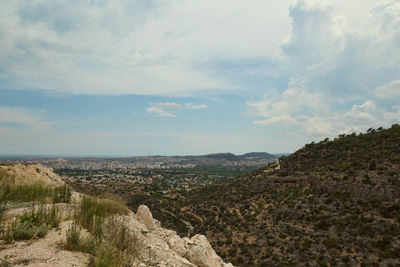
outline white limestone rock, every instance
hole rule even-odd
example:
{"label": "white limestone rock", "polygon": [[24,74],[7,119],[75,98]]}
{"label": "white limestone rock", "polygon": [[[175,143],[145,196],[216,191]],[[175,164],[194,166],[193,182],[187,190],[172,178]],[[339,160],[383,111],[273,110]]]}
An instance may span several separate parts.
{"label": "white limestone rock", "polygon": [[156,225],[152,215],[149,209],[146,205],[140,205],[137,211],[136,215],[139,221],[143,223],[146,227],[148,230],[152,230],[156,228]]}
{"label": "white limestone rock", "polygon": [[166,265],[164,266],[209,267],[233,267],[233,265],[224,263],[222,259],[218,256],[204,235],[196,235],[191,238],[186,237],[182,238],[178,236],[176,232],[171,230],[166,229],[157,226],[148,207],[144,205],[140,205],[135,216],[128,216],[128,224],[132,230],[136,232],[140,240],[141,246],[144,249],[141,251],[142,259],[150,260],[152,263],[156,263],[160,266]]}
{"label": "white limestone rock", "polygon": [[226,266],[222,259],[218,256],[210,244],[205,236],[197,234],[191,238],[191,242],[187,251],[186,258],[191,262],[196,265],[200,267],[222,267]]}
{"label": "white limestone rock", "polygon": [[177,235],[172,235],[168,240],[168,244],[170,248],[171,249],[176,252],[179,256],[184,257],[185,257],[187,250],[187,246],[184,240],[182,239]]}

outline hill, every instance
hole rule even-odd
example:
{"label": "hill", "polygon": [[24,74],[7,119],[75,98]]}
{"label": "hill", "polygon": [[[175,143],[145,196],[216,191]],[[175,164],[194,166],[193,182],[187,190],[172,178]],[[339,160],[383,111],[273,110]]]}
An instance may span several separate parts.
{"label": "hill", "polygon": [[237,156],[240,158],[251,158],[268,159],[273,159],[277,158],[277,156],[266,152],[249,152],[251,153],[247,153],[242,155]]}
{"label": "hill", "polygon": [[[313,142],[292,154],[284,157],[246,175],[196,189],[180,190],[157,194],[134,192],[131,185],[126,183],[113,183],[110,187],[89,185],[82,191],[91,193],[107,192],[123,195],[132,211],[138,209],[141,204],[146,204],[153,212],[154,216],[162,222],[163,226],[174,230],[181,236],[189,236],[197,232],[205,235],[217,253],[227,262],[232,262],[238,266],[376,266],[399,266],[400,259],[400,125],[394,125],[388,129],[369,129],[367,133],[342,135],[332,140],[326,139],[317,143]],[[216,157],[233,157],[231,153]]]}
{"label": "hill", "polygon": [[345,135],[341,135],[333,140],[326,139],[318,143],[314,142],[286,157],[281,157],[278,163],[271,163],[267,166],[242,177],[191,191],[175,202],[170,202],[171,212],[191,223],[195,232],[200,232],[206,235],[218,253],[225,259],[239,266],[249,266],[316,265],[325,266],[329,265],[394,266],[400,263],[400,125],[394,125],[388,129],[369,129],[367,133]]}
{"label": "hill", "polygon": [[39,164],[33,164],[9,163],[7,164],[0,165],[0,185],[5,184],[12,184],[17,185],[40,183],[49,186],[59,186],[64,184],[64,183],[59,176],[52,172],[52,170],[43,166]]}
{"label": "hill", "polygon": [[274,155],[266,152],[250,152],[240,155],[236,155],[232,153],[217,153],[204,155],[198,156],[191,156],[194,158],[200,158],[219,159],[223,159],[229,161],[237,161],[247,159],[264,159],[268,160],[269,159],[273,159],[278,158]]}

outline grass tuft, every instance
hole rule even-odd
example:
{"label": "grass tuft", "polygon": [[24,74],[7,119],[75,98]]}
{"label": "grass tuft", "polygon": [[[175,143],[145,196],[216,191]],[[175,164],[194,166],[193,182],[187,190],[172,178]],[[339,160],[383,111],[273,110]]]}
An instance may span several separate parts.
{"label": "grass tuft", "polygon": [[[90,266],[94,266],[98,267],[105,266],[132,266],[133,262],[138,255],[139,246],[139,242],[134,232],[130,231],[126,222],[114,216],[128,214],[129,210],[122,203],[106,199],[99,199],[94,197],[84,196],[74,218],[74,222],[67,231],[67,237],[66,248],[72,250],[76,250],[88,253],[92,255],[92,261]],[[90,233],[83,239],[81,235],[82,226]]]}
{"label": "grass tuft", "polygon": [[70,228],[66,231],[66,241],[67,239],[66,249],[73,250],[81,250],[81,232],[82,228],[78,225],[75,223],[73,223]]}
{"label": "grass tuft", "polygon": [[123,215],[128,213],[130,211],[121,203],[106,199],[100,199],[93,197],[88,196],[84,196],[81,202],[78,213],[76,217],[80,224],[90,232],[97,232],[97,235],[101,235],[102,231],[101,226],[103,224],[104,218],[117,214]]}
{"label": "grass tuft", "polygon": [[85,242],[83,247],[87,249],[86,252],[91,253],[93,257],[91,265],[96,267],[109,266],[131,266],[134,261],[138,256],[140,247],[139,240],[133,232],[129,230],[125,222],[115,218],[110,217],[103,223],[104,234],[100,240],[92,237]]}

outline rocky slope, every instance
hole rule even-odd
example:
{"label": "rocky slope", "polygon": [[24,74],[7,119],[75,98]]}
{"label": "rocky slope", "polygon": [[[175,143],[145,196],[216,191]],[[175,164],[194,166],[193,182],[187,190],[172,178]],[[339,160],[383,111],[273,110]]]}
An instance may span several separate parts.
{"label": "rocky slope", "polygon": [[[195,235],[191,238],[180,238],[175,231],[162,228],[159,222],[153,219],[152,215],[147,206],[141,205],[136,213],[114,216],[113,219],[124,223],[129,231],[137,238],[138,249],[133,266],[197,266],[226,267],[234,265],[225,263],[215,252],[204,235]],[[75,193],[71,203],[46,204],[53,205],[62,213],[62,219],[58,229],[52,229],[42,239],[34,236],[31,240],[8,242],[0,239],[0,263],[4,264],[8,263],[18,266],[87,266],[91,261],[90,255],[86,253],[65,250],[66,233],[71,226],[75,207],[79,204],[81,198],[80,194]],[[0,181],[4,184],[17,184],[41,183],[50,186],[64,184],[51,170],[39,165],[30,165],[14,164],[12,165],[0,166]],[[7,210],[3,211],[1,223],[3,226],[13,222],[15,218],[25,213],[34,206],[21,203],[7,203]]]}

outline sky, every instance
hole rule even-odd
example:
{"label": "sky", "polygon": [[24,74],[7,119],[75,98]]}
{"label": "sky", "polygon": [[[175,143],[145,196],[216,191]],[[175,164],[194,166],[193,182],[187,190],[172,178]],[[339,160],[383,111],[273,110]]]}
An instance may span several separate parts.
{"label": "sky", "polygon": [[396,0],[338,0],[334,1],[300,0],[210,0],[194,1],[172,0],[56,0],[52,1],[32,0],[0,1],[0,154],[83,155],[124,156],[153,155],[191,155],[223,152],[242,153],[253,151],[263,151],[273,153],[291,153],[310,142],[334,137],[342,133],[363,132],[370,128],[387,127],[400,122],[400,2]]}

